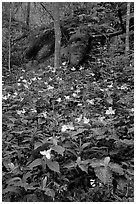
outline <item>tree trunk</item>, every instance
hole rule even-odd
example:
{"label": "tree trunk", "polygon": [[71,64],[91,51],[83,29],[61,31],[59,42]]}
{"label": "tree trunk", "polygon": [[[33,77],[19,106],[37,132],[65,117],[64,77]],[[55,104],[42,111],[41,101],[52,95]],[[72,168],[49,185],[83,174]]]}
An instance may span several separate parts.
{"label": "tree trunk", "polygon": [[54,19],[54,23],[55,39],[55,52],[54,63],[54,67],[55,69],[59,68],[60,64],[60,56],[61,40],[61,31],[60,26],[59,11],[59,4],[60,3],[57,2],[53,3]]}
{"label": "tree trunk", "polygon": [[128,57],[129,51],[129,27],[130,13],[130,4],[128,1],[127,6],[127,10],[126,23],[126,33],[125,46],[125,53],[126,57]]}
{"label": "tree trunk", "polygon": [[8,63],[9,73],[11,70],[11,59],[10,61],[11,57],[11,24],[12,14],[13,6],[13,2],[10,2],[10,6],[9,19],[9,33],[8,46]]}
{"label": "tree trunk", "polygon": [[72,1],[70,4],[69,2],[70,6],[70,17],[73,18],[74,14],[74,6]]}
{"label": "tree trunk", "polygon": [[27,2],[27,12],[26,21],[26,25],[29,26],[30,20],[30,2]]}

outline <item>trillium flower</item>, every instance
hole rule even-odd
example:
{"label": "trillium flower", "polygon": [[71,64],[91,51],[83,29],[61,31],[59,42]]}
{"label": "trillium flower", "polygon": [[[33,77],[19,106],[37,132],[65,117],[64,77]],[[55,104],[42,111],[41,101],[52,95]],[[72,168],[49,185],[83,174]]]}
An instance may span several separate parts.
{"label": "trillium flower", "polygon": [[95,179],[90,179],[90,183],[92,187],[95,187],[96,186]]}
{"label": "trillium flower", "polygon": [[82,106],[82,103],[78,103],[77,106]]}
{"label": "trillium flower", "polygon": [[72,94],[73,97],[77,97],[77,94],[75,93]]}
{"label": "trillium flower", "polygon": [[27,80],[25,79],[23,79],[22,82],[27,83]]}
{"label": "trillium flower", "polygon": [[44,82],[45,85],[48,85],[48,82]]}
{"label": "trillium flower", "polygon": [[51,90],[55,88],[52,86],[48,85],[48,90]]}
{"label": "trillium flower", "polygon": [[17,114],[20,114],[18,115],[23,114],[26,112],[24,108],[23,110],[17,110]]}
{"label": "trillium flower", "polygon": [[72,67],[71,70],[74,71],[76,70],[75,67]]}
{"label": "trillium flower", "polygon": [[46,151],[47,150],[41,151],[40,150],[40,154],[44,156],[46,156],[47,159],[50,159],[51,157],[51,152],[52,148],[50,148],[50,149]]}
{"label": "trillium flower", "polygon": [[80,89],[78,89],[77,88],[76,93],[80,93]]}
{"label": "trillium flower", "polygon": [[72,122],[71,124],[67,125],[68,129],[73,130],[74,130],[74,127]]}
{"label": "trillium flower", "polygon": [[113,83],[112,82],[109,86],[108,84],[108,88],[112,88],[113,87]]}
{"label": "trillium flower", "polygon": [[67,129],[67,125],[63,125],[61,129],[62,132],[65,132]]}
{"label": "trillium flower", "polygon": [[94,105],[94,101],[96,100],[93,99],[91,100],[87,99],[87,103],[92,104],[90,105]]}
{"label": "trillium flower", "polygon": [[65,96],[65,99],[68,100],[70,99],[70,96]]}
{"label": "trillium flower", "polygon": [[6,96],[2,96],[3,100],[5,100],[9,97]]}
{"label": "trillium flower", "polygon": [[61,102],[61,98],[59,98],[55,101],[60,102]]}
{"label": "trillium flower", "polygon": [[47,112],[43,112],[42,115],[44,118],[47,118]]}
{"label": "trillium flower", "polygon": [[56,80],[58,81],[62,81],[62,78],[61,77],[57,77]]}
{"label": "trillium flower", "polygon": [[52,69],[52,72],[55,73],[56,72],[56,68]]}
{"label": "trillium flower", "polygon": [[12,163],[8,163],[8,166],[12,171],[15,170],[15,165],[11,162]]}
{"label": "trillium flower", "polygon": [[31,81],[36,81],[38,79],[35,77],[31,79],[33,80]]}
{"label": "trillium flower", "polygon": [[24,84],[25,89],[26,88],[29,88],[27,84]]}
{"label": "trillium flower", "polygon": [[37,110],[35,109],[31,109],[31,112],[36,113],[37,113]]}
{"label": "trillium flower", "polygon": [[74,130],[74,127],[72,123],[71,124],[65,125],[62,126],[61,131],[64,132],[67,130]]}
{"label": "trillium flower", "polygon": [[126,84],[122,85],[120,89],[123,90],[128,89]]}
{"label": "trillium flower", "polygon": [[17,96],[19,94],[16,92],[14,92],[14,95]]}
{"label": "trillium flower", "polygon": [[115,114],[115,110],[111,109],[113,108],[111,107],[108,108],[110,109],[106,110],[106,114],[109,115],[114,115]]}
{"label": "trillium flower", "polygon": [[103,116],[104,117],[99,117],[99,120],[102,122],[104,122],[105,117]]}
{"label": "trillium flower", "polygon": [[62,64],[63,66],[66,65],[66,62],[63,62]]}
{"label": "trillium flower", "polygon": [[80,121],[81,123],[82,118],[82,114],[78,117],[80,118],[76,118],[75,121],[79,123]]}
{"label": "trillium flower", "polygon": [[85,116],[83,119],[83,123],[86,124],[88,124],[90,120],[91,119],[87,119]]}

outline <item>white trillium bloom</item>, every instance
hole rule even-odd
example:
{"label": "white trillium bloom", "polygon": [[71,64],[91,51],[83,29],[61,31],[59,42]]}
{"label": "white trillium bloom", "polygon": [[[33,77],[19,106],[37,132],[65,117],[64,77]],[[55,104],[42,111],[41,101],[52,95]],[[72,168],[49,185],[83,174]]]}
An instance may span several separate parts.
{"label": "white trillium bloom", "polygon": [[77,94],[75,93],[72,94],[73,97],[77,97]]}
{"label": "white trillium bloom", "polygon": [[106,110],[106,114],[109,115],[114,115],[115,114],[115,110],[111,109],[113,108],[111,107],[108,108],[110,109]]}
{"label": "white trillium bloom", "polygon": [[36,81],[38,79],[35,77],[31,79],[33,80],[31,81]]}
{"label": "white trillium bloom", "polygon": [[52,86],[48,85],[48,90],[51,90],[55,88]]}
{"label": "white trillium bloom", "polygon": [[62,132],[65,132],[67,129],[67,125],[63,125],[61,129]]}
{"label": "white trillium bloom", "polygon": [[44,156],[46,156],[47,159],[50,159],[51,157],[51,152],[52,148],[50,148],[50,149],[46,151],[47,150],[41,151],[40,150],[40,154]]}
{"label": "white trillium bloom", "polygon": [[65,125],[62,126],[61,131],[64,132],[67,130],[74,130],[74,127],[72,123],[71,124]]}
{"label": "white trillium bloom", "polygon": [[59,98],[55,101],[61,102],[61,98]]}
{"label": "white trillium bloom", "polygon": [[91,119],[87,119],[85,116],[83,119],[83,123],[86,124],[88,124],[90,120]]}
{"label": "white trillium bloom", "polygon": [[89,100],[88,98],[86,101],[86,102],[92,105],[94,105],[94,101],[96,100],[93,99]]}
{"label": "white trillium bloom", "polygon": [[75,121],[77,122],[81,122],[82,118],[82,114],[78,117],[80,118],[76,118]]}
{"label": "white trillium bloom", "polygon": [[70,99],[70,96],[65,96],[65,99],[68,100]]}

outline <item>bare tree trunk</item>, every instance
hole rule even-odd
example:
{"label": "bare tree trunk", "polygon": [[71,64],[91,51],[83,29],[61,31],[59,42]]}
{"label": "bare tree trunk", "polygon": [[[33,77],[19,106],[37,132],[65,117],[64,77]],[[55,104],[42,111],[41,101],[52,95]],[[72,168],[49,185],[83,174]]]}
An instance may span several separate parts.
{"label": "bare tree trunk", "polygon": [[26,22],[27,26],[29,26],[30,20],[30,2],[27,2],[27,11]]}
{"label": "bare tree trunk", "polygon": [[8,63],[9,73],[11,70],[11,59],[10,61],[11,57],[11,24],[12,14],[13,6],[13,2],[10,2],[10,6],[9,19],[9,34],[8,47],[9,51],[8,54],[9,52],[8,57]]}
{"label": "bare tree trunk", "polygon": [[60,26],[59,11],[59,2],[55,2],[56,3],[53,3],[54,19],[54,23],[55,39],[55,52],[54,63],[54,67],[55,69],[59,68],[60,64],[60,56],[61,40],[61,31]]}
{"label": "bare tree trunk", "polygon": [[127,10],[126,23],[126,33],[125,46],[125,52],[126,58],[128,56],[129,52],[129,27],[130,13],[130,4],[128,1],[127,6]]}

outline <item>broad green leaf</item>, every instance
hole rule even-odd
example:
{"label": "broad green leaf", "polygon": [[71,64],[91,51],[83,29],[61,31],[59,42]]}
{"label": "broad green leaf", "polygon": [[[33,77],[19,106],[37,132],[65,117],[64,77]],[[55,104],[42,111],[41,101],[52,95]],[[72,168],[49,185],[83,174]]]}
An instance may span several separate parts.
{"label": "broad green leaf", "polygon": [[94,168],[102,166],[106,166],[104,164],[104,160],[96,159],[92,159],[94,160],[90,160],[89,165],[90,163],[90,167],[91,166]]}
{"label": "broad green leaf", "polygon": [[71,149],[66,149],[66,151],[68,151],[75,155],[77,158],[77,155],[75,151]]}
{"label": "broad green leaf", "polygon": [[6,125],[10,128],[11,128],[16,125],[13,123],[9,123]]}
{"label": "broad green leaf", "polygon": [[134,127],[130,128],[128,128],[128,133],[133,133],[134,131]]}
{"label": "broad green leaf", "polygon": [[110,162],[109,165],[109,166],[111,170],[112,171],[117,173],[121,175],[124,175],[124,172],[122,168],[119,164]]}
{"label": "broad green leaf", "polygon": [[86,130],[84,128],[80,128],[76,131],[74,131],[71,133],[71,137],[75,137],[75,136],[84,132]]}
{"label": "broad green leaf", "polygon": [[88,143],[84,143],[82,146],[82,150],[83,149],[89,146],[90,144],[90,142],[86,142]]}
{"label": "broad green leaf", "polygon": [[21,180],[21,178],[19,177],[15,177],[10,179],[5,183],[10,184],[12,184],[16,182],[20,182]]}
{"label": "broad green leaf", "polygon": [[104,131],[100,128],[92,128],[91,130],[93,131],[94,135],[100,135],[100,136],[104,134]]}
{"label": "broad green leaf", "polygon": [[65,165],[64,164],[64,168],[69,168],[67,169],[73,168],[77,166],[77,163],[75,162],[71,162],[69,163]]}
{"label": "broad green leaf", "polygon": [[17,187],[13,186],[8,186],[7,188],[2,190],[2,194],[8,193],[9,192],[13,192],[17,193],[18,189],[17,191]]}
{"label": "broad green leaf", "polygon": [[53,171],[60,173],[60,170],[59,163],[55,161],[47,160],[46,163],[49,168]]}
{"label": "broad green leaf", "polygon": [[128,182],[127,183],[127,179],[123,178],[119,178],[117,179],[118,187],[121,191],[123,191],[125,187],[126,187]]}
{"label": "broad green leaf", "polygon": [[26,190],[34,190],[38,188],[36,187],[31,186],[33,185],[27,185],[25,189]]}
{"label": "broad green leaf", "polygon": [[83,171],[87,173],[88,173],[88,165],[84,164],[78,164],[78,167]]}
{"label": "broad green leaf", "polygon": [[31,163],[27,166],[32,170],[33,168],[42,164],[41,161],[41,159],[37,159],[35,160]]}
{"label": "broad green leaf", "polygon": [[52,150],[56,151],[57,153],[62,155],[62,157],[65,150],[65,148],[63,148],[63,147],[59,145],[56,145],[52,147]]}
{"label": "broad green leaf", "polygon": [[38,142],[34,144],[34,149],[36,149],[44,144],[40,142]]}
{"label": "broad green leaf", "polygon": [[123,139],[125,140],[120,140],[121,142],[127,145],[134,145],[134,140],[130,139],[131,140],[127,139]]}
{"label": "broad green leaf", "polygon": [[109,183],[110,182],[111,182],[112,177],[112,173],[109,168],[110,167],[96,167],[98,168],[94,168],[94,169],[96,175],[101,181],[102,182],[105,184]]}
{"label": "broad green leaf", "polygon": [[22,179],[25,183],[27,179],[32,176],[32,173],[30,172],[26,172],[28,173],[24,174]]}
{"label": "broad green leaf", "polygon": [[55,193],[54,190],[53,190],[49,188],[44,188],[44,193],[48,196],[52,197],[53,199],[55,197]]}

